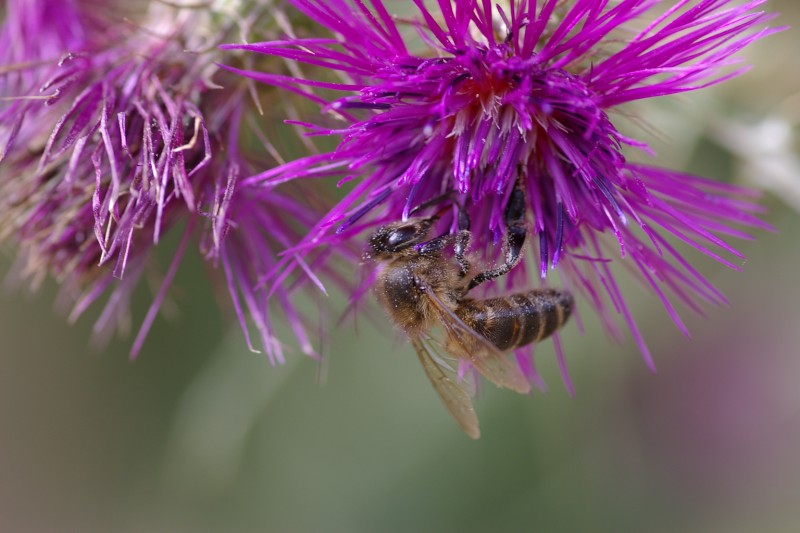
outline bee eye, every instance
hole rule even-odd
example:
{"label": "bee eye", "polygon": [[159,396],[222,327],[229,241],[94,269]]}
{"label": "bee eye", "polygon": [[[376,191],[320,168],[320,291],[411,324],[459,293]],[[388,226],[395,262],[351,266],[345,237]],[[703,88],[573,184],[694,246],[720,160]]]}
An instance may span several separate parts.
{"label": "bee eye", "polygon": [[388,236],[387,245],[392,248],[395,248],[414,239],[418,233],[418,227],[409,225],[401,227],[395,230]]}

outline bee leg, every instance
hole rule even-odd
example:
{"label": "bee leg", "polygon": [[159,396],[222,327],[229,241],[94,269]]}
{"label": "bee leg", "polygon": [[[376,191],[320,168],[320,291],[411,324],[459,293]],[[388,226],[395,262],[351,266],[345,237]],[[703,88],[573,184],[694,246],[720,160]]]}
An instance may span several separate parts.
{"label": "bee leg", "polygon": [[525,226],[525,196],[518,182],[512,192],[505,210],[505,219],[507,227],[507,234],[504,263],[498,267],[481,273],[474,277],[469,283],[467,291],[480,284],[508,273],[520,260],[527,232]]}
{"label": "bee leg", "polygon": [[452,245],[454,249],[454,254],[459,265],[459,277],[465,277],[470,268],[469,260],[464,256],[469,246],[471,235],[469,231],[470,220],[466,212],[459,205],[458,216],[458,224],[459,230],[457,234],[446,233],[416,246],[416,250],[422,255],[433,256],[438,256],[448,246]]}
{"label": "bee leg", "polygon": [[458,214],[458,224],[459,232],[456,234],[454,244],[454,254],[460,267],[459,273],[459,277],[465,277],[470,269],[470,264],[466,256],[467,251],[471,240],[470,225],[470,221],[468,213],[459,205]]}
{"label": "bee leg", "polygon": [[430,240],[419,244],[415,246],[416,251],[422,255],[429,256],[437,256],[449,245],[455,242],[457,236],[448,233],[441,235]]}
{"label": "bee leg", "polygon": [[[415,246],[415,250],[422,255],[433,256],[439,255],[446,245],[450,242],[448,233],[430,240],[420,243]],[[434,224],[439,220],[444,210],[443,209],[429,217],[421,219],[419,224],[424,230],[424,234],[427,235],[427,233]]]}

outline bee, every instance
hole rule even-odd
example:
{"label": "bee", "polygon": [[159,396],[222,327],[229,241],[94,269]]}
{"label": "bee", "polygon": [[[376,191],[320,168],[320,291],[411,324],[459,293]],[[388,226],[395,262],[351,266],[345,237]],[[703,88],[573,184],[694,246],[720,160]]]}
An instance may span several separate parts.
{"label": "bee", "polygon": [[[470,437],[477,439],[480,435],[478,420],[468,392],[463,384],[450,376],[450,371],[441,357],[435,357],[437,343],[454,359],[468,361],[483,376],[498,386],[523,393],[530,392],[530,383],[504,352],[544,339],[566,324],[574,305],[574,298],[569,292],[546,288],[495,298],[475,299],[468,296],[469,291],[481,283],[508,273],[520,260],[525,237],[524,200],[521,190],[514,189],[505,212],[508,230],[504,262],[496,268],[472,276],[466,254],[471,236],[467,216],[459,210],[459,232],[426,240],[439,215],[426,218],[415,218],[382,226],[370,237],[365,257],[383,264],[374,287],[378,299],[395,325],[408,336],[431,383],[452,416]],[[438,326],[444,331],[443,341],[435,341],[430,332]],[[444,253],[450,245],[453,249],[455,261]]]}

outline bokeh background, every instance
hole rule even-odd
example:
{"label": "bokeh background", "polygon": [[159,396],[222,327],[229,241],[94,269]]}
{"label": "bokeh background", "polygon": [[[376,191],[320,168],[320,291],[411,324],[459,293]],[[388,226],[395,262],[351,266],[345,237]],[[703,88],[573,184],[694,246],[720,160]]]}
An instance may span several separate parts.
{"label": "bokeh background", "polygon": [[[715,89],[636,109],[660,130],[662,139],[650,139],[665,165],[717,178],[765,186],[766,219],[778,229],[740,247],[748,257],[742,273],[729,271],[697,255],[701,270],[730,297],[731,307],[711,310],[706,318],[684,315],[694,338],[683,338],[651,293],[627,285],[626,293],[656,360],[658,373],[650,374],[632,342],[615,346],[592,321],[582,336],[574,325],[562,336],[577,394],[571,398],[563,387],[550,345],[539,347],[536,361],[550,388],[527,397],[487,386],[477,402],[483,435],[476,443],[464,436],[444,411],[409,347],[384,323],[344,321],[325,341],[326,365],[295,354],[284,367],[271,368],[263,356],[249,352],[228,312],[221,312],[200,260],[192,256],[182,268],[172,292],[179,314],[157,321],[138,361],[128,362],[129,339],[117,340],[101,351],[90,349],[91,315],[70,327],[52,305],[57,290],[52,284],[34,296],[19,287],[7,287],[0,300],[0,531],[116,532],[385,531],[430,531],[791,532],[800,530],[800,219],[800,166],[797,155],[800,109],[800,37],[793,29],[750,47],[746,55],[755,66],[749,74]],[[800,8],[794,0],[773,0],[767,8],[783,12],[780,24],[800,25]],[[0,274],[9,272],[10,251],[0,259]],[[134,316],[142,317],[148,301],[143,293]]]}

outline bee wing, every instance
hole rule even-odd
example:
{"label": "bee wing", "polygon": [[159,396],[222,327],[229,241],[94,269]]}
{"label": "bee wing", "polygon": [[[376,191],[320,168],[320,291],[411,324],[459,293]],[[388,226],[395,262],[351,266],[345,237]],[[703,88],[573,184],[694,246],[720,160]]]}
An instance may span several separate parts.
{"label": "bee wing", "polygon": [[496,385],[513,390],[520,393],[530,393],[531,385],[517,366],[488,340],[466,324],[430,290],[427,294],[436,310],[439,320],[446,332],[449,341],[447,350],[456,357],[465,358],[485,377]]}
{"label": "bee wing", "polygon": [[426,374],[447,409],[466,434],[476,440],[480,435],[478,419],[470,398],[465,389],[450,378],[440,365],[436,361],[421,338],[415,336],[411,341]]}

